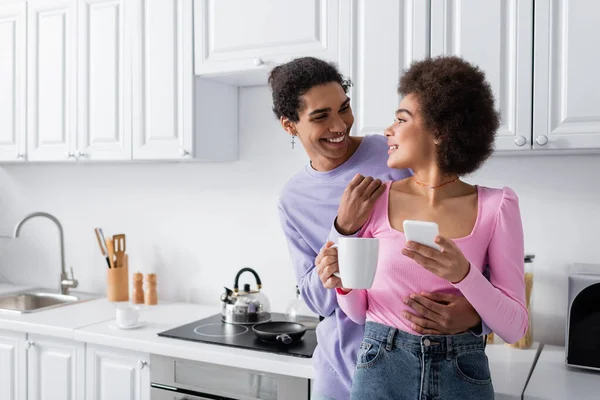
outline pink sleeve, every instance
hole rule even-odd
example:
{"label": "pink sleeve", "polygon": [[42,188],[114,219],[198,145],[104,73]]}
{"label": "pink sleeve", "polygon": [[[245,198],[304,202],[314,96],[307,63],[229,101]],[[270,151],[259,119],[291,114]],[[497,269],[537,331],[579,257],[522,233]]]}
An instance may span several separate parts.
{"label": "pink sleeve", "polygon": [[510,188],[504,188],[500,208],[492,234],[488,249],[488,258],[490,273],[490,281],[486,279],[478,269],[472,267],[466,277],[460,282],[455,285],[473,306],[487,326],[507,343],[514,343],[525,335],[529,318],[525,303],[524,264],[524,242],[523,231],[517,196]]}
{"label": "pink sleeve", "polygon": [[338,304],[344,313],[354,322],[360,325],[364,325],[366,320],[366,312],[368,307],[367,294],[366,290],[362,289],[354,289],[347,293],[344,293],[341,289],[336,289]]}

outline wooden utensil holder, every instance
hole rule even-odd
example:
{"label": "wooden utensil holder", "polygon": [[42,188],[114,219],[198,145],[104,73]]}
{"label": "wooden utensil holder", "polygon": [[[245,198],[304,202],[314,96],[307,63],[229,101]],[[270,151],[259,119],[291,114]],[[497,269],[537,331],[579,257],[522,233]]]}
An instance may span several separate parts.
{"label": "wooden utensil holder", "polygon": [[121,265],[116,268],[111,268],[107,269],[107,297],[108,301],[114,302],[129,301],[129,288],[128,265],[128,257],[126,254]]}

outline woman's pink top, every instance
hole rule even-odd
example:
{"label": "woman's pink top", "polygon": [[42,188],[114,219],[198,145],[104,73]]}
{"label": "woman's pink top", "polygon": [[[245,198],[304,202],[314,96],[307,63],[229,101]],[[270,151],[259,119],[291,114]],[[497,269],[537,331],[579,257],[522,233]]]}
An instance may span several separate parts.
{"label": "woman's pink top", "polygon": [[[355,322],[361,324],[370,321],[394,327],[410,333],[417,334],[410,326],[411,322],[402,317],[404,311],[414,312],[402,300],[411,294],[425,292],[443,292],[464,296],[472,305],[489,328],[507,342],[513,343],[523,337],[528,325],[528,314],[525,304],[524,263],[524,243],[522,225],[517,196],[510,188],[496,189],[477,186],[478,200],[478,215],[472,232],[467,236],[453,240],[470,263],[470,271],[461,282],[453,284],[435,275],[401,253],[406,241],[404,233],[392,228],[389,221],[388,207],[391,182],[387,182],[385,192],[377,201],[367,222],[357,236],[379,239],[379,257],[376,275],[372,288],[367,290],[353,290],[346,294],[338,292],[338,302],[343,311]],[[484,265],[489,265],[489,281],[483,274]]]}

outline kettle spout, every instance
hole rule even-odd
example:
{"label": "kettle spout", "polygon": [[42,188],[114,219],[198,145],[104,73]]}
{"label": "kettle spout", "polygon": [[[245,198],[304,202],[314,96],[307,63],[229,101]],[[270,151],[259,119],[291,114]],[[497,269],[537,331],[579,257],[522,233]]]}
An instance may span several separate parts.
{"label": "kettle spout", "polygon": [[221,296],[221,301],[228,304],[233,304],[234,302],[233,296],[233,291],[230,289],[226,287],[224,287],[225,291]]}

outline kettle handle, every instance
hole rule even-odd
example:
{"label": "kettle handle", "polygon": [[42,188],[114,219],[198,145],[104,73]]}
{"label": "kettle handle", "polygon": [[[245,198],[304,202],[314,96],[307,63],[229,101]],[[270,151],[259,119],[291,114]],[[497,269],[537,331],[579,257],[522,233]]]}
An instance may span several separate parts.
{"label": "kettle handle", "polygon": [[256,271],[251,268],[245,267],[247,268],[243,268],[236,274],[233,289],[234,292],[237,293],[239,289],[239,278],[243,272],[249,272],[253,274],[256,280],[257,286],[259,290],[261,289],[262,285],[260,278]]}

